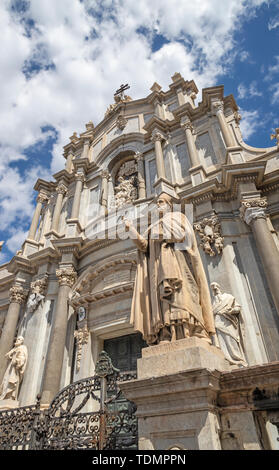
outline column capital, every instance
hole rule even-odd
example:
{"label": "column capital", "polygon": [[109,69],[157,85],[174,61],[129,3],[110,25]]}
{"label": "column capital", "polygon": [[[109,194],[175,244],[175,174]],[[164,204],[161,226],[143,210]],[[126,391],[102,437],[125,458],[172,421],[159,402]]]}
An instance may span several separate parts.
{"label": "column capital", "polygon": [[67,188],[63,183],[59,183],[56,189],[56,192],[59,194],[63,194],[64,196],[67,192]]}
{"label": "column capital", "polygon": [[38,203],[42,203],[43,204],[48,202],[49,198],[49,196],[48,195],[43,193],[39,193],[37,197],[37,201]]}
{"label": "column capital", "polygon": [[194,129],[192,123],[189,117],[188,116],[183,119],[181,119],[181,123],[180,124],[181,126],[184,130],[185,132],[187,129],[191,129],[190,130],[192,134]]}
{"label": "column capital", "polygon": [[248,225],[250,225],[253,220],[260,218],[266,218],[266,215],[265,211],[267,206],[267,202],[266,198],[262,198],[258,197],[256,198],[246,199],[241,201],[241,206],[239,210],[240,212],[240,218]]}
{"label": "column capital", "polygon": [[84,182],[85,180],[85,176],[83,172],[76,172],[74,176],[75,176],[75,180],[77,181],[81,181]]}
{"label": "column capital", "polygon": [[10,289],[9,293],[10,299],[10,303],[17,303],[21,305],[25,303],[28,294],[28,290],[19,285],[13,285]]}
{"label": "column capital", "polygon": [[102,170],[101,174],[102,178],[104,178],[108,180],[110,176],[110,174],[108,170],[107,169],[103,169],[105,170]]}
{"label": "column capital", "polygon": [[223,101],[220,100],[216,100],[211,102],[211,112],[214,114],[216,114],[221,111],[222,112],[224,112],[224,105]]}
{"label": "column capital", "polygon": [[63,285],[71,287],[73,286],[77,279],[77,274],[75,270],[72,266],[68,266],[70,267],[65,267],[57,269],[56,271],[56,275],[60,286],[64,286]]}
{"label": "column capital", "polygon": [[157,140],[158,141],[162,142],[163,141],[165,137],[164,136],[158,129],[154,129],[151,135],[151,140],[154,144]]}

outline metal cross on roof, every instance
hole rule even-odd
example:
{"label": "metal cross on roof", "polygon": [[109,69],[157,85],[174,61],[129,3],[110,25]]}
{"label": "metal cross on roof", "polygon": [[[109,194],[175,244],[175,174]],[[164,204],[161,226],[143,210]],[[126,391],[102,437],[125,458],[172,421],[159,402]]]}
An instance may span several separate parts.
{"label": "metal cross on roof", "polygon": [[131,87],[127,84],[123,84],[119,86],[121,87],[117,90],[116,91],[114,95],[115,96],[120,95],[122,96],[125,90],[129,89]]}

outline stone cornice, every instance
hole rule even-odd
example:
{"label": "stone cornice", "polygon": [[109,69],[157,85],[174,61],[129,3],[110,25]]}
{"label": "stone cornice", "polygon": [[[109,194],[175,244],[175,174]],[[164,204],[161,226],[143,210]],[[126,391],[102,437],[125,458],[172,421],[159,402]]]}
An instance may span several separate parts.
{"label": "stone cornice", "polygon": [[35,266],[31,263],[30,259],[23,257],[24,256],[15,255],[10,262],[8,266],[8,271],[14,274],[18,273],[18,271],[21,271],[28,274],[34,274],[36,271]]}
{"label": "stone cornice", "polygon": [[76,237],[74,238],[65,238],[57,240],[51,240],[52,243],[57,252],[62,255],[62,254],[67,253],[73,253],[75,257],[79,256],[80,249],[84,240],[80,237]]}
{"label": "stone cornice", "polygon": [[143,129],[147,131],[149,137],[155,129],[157,129],[162,132],[164,133],[165,132],[168,130],[168,125],[167,121],[162,119],[155,115],[143,126]]}
{"label": "stone cornice", "polygon": [[129,283],[124,283],[118,286],[111,287],[103,289],[100,291],[92,293],[89,292],[81,295],[81,296],[74,299],[70,301],[71,305],[76,308],[78,306],[83,304],[96,302],[101,300],[120,295],[126,292],[133,291],[134,282],[127,282]]}
{"label": "stone cornice", "polygon": [[67,171],[68,170],[63,169],[53,175],[53,176],[56,180],[58,184],[60,183],[66,185],[64,186],[68,186],[70,182],[73,177],[74,176]]}
{"label": "stone cornice", "polygon": [[87,158],[79,158],[77,159],[73,159],[72,163],[73,163],[75,171],[78,172],[78,171],[82,171],[86,174],[88,170],[89,166],[89,159]]}
{"label": "stone cornice", "polygon": [[28,256],[28,258],[34,266],[38,267],[39,266],[48,263],[52,263],[59,260],[61,256],[60,255],[58,251],[51,247],[49,247],[41,250]]}
{"label": "stone cornice", "polygon": [[223,165],[221,169],[222,173],[221,178],[221,183],[217,178],[213,178],[193,187],[192,186],[185,189],[181,188],[177,190],[179,196],[196,205],[208,200],[228,201],[237,197],[237,191],[239,183],[242,182],[253,181],[256,185],[260,187],[263,181],[266,163],[264,160],[259,162],[247,162],[239,164]]}
{"label": "stone cornice", "polygon": [[55,187],[55,183],[53,182],[48,182],[39,178],[36,182],[34,187],[33,189],[39,192],[41,191],[48,195],[49,194],[53,191]]}

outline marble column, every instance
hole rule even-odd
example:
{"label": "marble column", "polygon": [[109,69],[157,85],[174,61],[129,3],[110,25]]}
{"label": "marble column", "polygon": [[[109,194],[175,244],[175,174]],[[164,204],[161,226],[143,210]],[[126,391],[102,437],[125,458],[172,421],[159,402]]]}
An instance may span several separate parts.
{"label": "marble column", "polygon": [[76,176],[76,182],[75,191],[72,209],[71,215],[71,219],[77,219],[79,216],[80,203],[83,185],[84,179],[84,174],[82,173],[78,173],[74,176]]}
{"label": "marble column", "polygon": [[139,152],[136,152],[135,159],[137,163],[138,177],[138,198],[141,199],[145,199],[146,197],[146,191],[145,178],[144,165],[144,161],[143,154]]}
{"label": "marble column", "polygon": [[68,317],[68,300],[71,289],[77,278],[77,274],[74,268],[71,266],[69,267],[64,267],[56,270],[56,274],[59,284],[59,288],[55,314],[51,332],[48,352],[46,361],[43,381],[41,402],[43,406],[49,404],[54,397],[59,392],[66,338]]}
{"label": "marble column", "polygon": [[279,314],[279,252],[277,248],[272,235],[268,227],[265,211],[267,204],[266,198],[256,198],[246,199],[241,201],[242,205],[240,209],[240,217],[251,227],[262,262],[266,277],[278,314]]}
{"label": "marble column", "polygon": [[232,147],[236,145],[236,142],[235,142],[231,131],[225,117],[224,112],[224,106],[223,102],[218,100],[219,101],[216,101],[212,102],[212,111],[217,117],[225,143],[226,147]]}
{"label": "marble column", "polygon": [[195,143],[194,141],[192,131],[193,133],[193,127],[191,122],[189,118],[185,118],[181,123],[181,127],[184,129],[186,138],[186,142],[188,150],[191,163],[191,167],[194,167],[200,165],[198,154]]}
{"label": "marble column", "polygon": [[52,230],[57,232],[58,230],[60,217],[62,206],[63,198],[67,191],[67,189],[63,184],[59,184],[56,191],[58,193],[56,202],[52,221],[51,230]]}
{"label": "marble column", "polygon": [[35,240],[36,232],[37,230],[40,217],[43,204],[48,201],[48,197],[44,194],[40,193],[37,198],[37,203],[33,217],[27,238],[31,240]]}
{"label": "marble column", "polygon": [[103,170],[101,174],[102,178],[102,188],[101,204],[104,209],[107,209],[108,201],[108,180],[110,175],[109,174],[108,170]]}
{"label": "marble column", "polygon": [[157,177],[158,179],[163,178],[165,178],[165,170],[163,154],[162,147],[161,143],[164,138],[162,134],[159,131],[155,130],[152,134],[151,141],[154,143],[155,147],[155,153],[157,172]]}
{"label": "marble column", "polygon": [[8,311],[6,316],[4,325],[0,341],[0,383],[1,383],[8,363],[4,355],[13,348],[16,332],[20,311],[21,306],[25,303],[27,297],[28,291],[19,285],[15,285],[10,288],[10,303]]}
{"label": "marble column", "polygon": [[73,167],[72,161],[74,157],[74,153],[73,150],[69,150],[67,157],[66,164],[66,165],[65,169],[70,173],[72,173]]}

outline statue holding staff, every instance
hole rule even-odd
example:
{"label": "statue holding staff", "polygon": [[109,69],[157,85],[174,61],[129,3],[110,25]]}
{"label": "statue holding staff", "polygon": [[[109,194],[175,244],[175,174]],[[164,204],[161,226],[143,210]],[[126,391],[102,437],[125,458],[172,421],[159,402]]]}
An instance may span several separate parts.
{"label": "statue holding staff", "polygon": [[157,344],[163,341],[173,341],[194,336],[205,340],[211,344],[211,335],[215,334],[214,321],[208,285],[193,230],[187,218],[183,213],[173,210],[172,197],[163,193],[156,199],[158,217],[155,223],[149,225],[147,232],[141,236],[129,221],[124,219],[126,229],[138,248],[138,263],[131,310],[131,322],[136,330],[140,331],[148,344]]}

